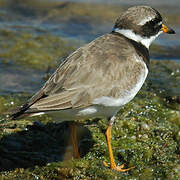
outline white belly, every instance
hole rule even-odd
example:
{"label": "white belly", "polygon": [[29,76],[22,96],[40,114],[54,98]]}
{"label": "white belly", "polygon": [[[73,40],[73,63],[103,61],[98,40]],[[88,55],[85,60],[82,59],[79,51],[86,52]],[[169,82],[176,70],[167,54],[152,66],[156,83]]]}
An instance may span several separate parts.
{"label": "white belly", "polygon": [[[55,111],[47,112],[48,114],[52,114],[53,117],[56,117],[57,121],[61,122],[62,121],[71,121],[87,119],[92,118],[108,118],[115,115],[119,110],[119,107],[108,107],[96,105],[94,105],[89,107],[80,109],[70,109],[58,111]],[[47,113],[41,113],[37,114],[33,114],[36,116],[37,115],[45,114]]]}

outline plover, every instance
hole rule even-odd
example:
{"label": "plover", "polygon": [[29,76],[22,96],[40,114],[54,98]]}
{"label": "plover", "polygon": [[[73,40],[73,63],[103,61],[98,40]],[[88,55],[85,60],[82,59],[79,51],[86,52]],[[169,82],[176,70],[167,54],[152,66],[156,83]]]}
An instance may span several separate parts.
{"label": "plover", "polygon": [[28,102],[16,110],[12,115],[12,119],[21,118],[25,116],[33,116],[53,112],[58,112],[59,115],[58,122],[65,121],[74,121],[87,118],[106,118],[108,121],[108,126],[105,134],[110,158],[110,168],[119,171],[126,171],[129,169],[123,169],[123,165],[117,167],[114,159],[111,144],[111,130],[115,117],[115,116],[121,107],[133,99],[142,86],[148,74],[149,58],[149,46],[156,37],[162,33],[175,34],[174,30],[166,27],[162,22],[162,18],[159,12],[153,8],[146,6],[136,6],[130,8],[119,17],[115,23],[112,32],[104,35],[81,47],[68,56],[44,85]]}

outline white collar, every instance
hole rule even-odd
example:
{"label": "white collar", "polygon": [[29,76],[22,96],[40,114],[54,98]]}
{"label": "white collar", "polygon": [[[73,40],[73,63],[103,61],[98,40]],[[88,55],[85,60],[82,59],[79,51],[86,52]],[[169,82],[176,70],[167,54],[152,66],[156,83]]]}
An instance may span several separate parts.
{"label": "white collar", "polygon": [[149,47],[154,40],[163,32],[161,31],[159,31],[158,34],[155,35],[148,38],[147,37],[143,37],[137,34],[135,34],[132,30],[126,29],[122,29],[117,28],[113,29],[113,31],[121,34],[128,38],[133,40],[137,42],[139,42],[144,45],[148,50],[149,48]]}

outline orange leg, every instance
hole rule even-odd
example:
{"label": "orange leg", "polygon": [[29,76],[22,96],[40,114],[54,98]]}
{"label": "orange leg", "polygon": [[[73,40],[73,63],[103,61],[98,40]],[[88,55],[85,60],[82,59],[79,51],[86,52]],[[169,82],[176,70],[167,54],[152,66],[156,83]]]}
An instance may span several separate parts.
{"label": "orange leg", "polygon": [[73,123],[72,122],[69,126],[71,131],[71,138],[74,152],[74,156],[76,159],[80,158],[79,152],[78,149],[77,132],[77,128],[75,124]]}
{"label": "orange leg", "polygon": [[[124,164],[120,166],[116,166],[115,159],[114,161],[113,153],[112,149],[111,144],[112,133],[111,132],[112,126],[109,124],[105,134],[108,148],[110,161],[110,169],[111,169],[123,172],[127,171],[133,168],[135,167],[132,167],[127,169],[123,169],[124,165]],[[105,161],[104,164],[107,168],[108,166],[108,165]]]}

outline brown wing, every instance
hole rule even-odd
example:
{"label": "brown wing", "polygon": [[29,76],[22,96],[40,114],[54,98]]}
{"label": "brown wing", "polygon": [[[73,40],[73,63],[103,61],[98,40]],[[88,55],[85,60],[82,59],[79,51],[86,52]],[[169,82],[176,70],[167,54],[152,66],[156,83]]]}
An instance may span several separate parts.
{"label": "brown wing", "polygon": [[[80,108],[85,107],[90,105],[94,99],[102,96],[106,96],[119,97],[123,88],[130,87],[135,80],[136,75],[140,70],[141,64],[133,60],[130,54],[134,55],[136,52],[132,45],[126,40],[121,36],[116,36],[112,34],[106,34],[79,49],[69,56],[66,60],[66,62],[61,65],[45,84],[38,93],[33,96],[28,103],[29,107],[25,112],[38,112],[45,111],[58,110],[70,108]],[[134,73],[127,73],[132,72]]]}

